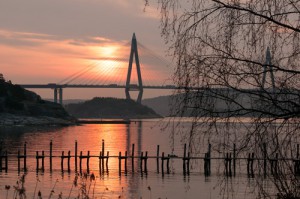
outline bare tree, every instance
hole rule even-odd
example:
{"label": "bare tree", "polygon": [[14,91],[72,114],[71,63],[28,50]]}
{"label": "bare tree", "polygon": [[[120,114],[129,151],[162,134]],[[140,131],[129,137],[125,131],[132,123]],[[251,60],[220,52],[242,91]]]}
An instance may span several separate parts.
{"label": "bare tree", "polygon": [[[295,148],[299,135],[300,98],[299,94],[300,78],[300,0],[192,0],[188,1],[180,0],[159,0],[161,14],[161,32],[170,48],[171,53],[176,63],[174,78],[177,85],[181,88],[178,92],[185,94],[175,98],[182,116],[188,114],[194,118],[194,123],[189,133],[185,136],[190,145],[191,152],[199,152],[198,143],[205,136],[212,140],[219,137],[218,142],[222,142],[222,150],[231,150],[233,143],[237,144],[240,157],[247,152],[254,152],[256,157],[260,160],[267,156],[268,162],[267,166],[263,161],[258,161],[256,165],[257,173],[256,177],[258,186],[262,181],[262,175],[272,182],[277,191],[276,198],[300,198],[300,184],[294,159],[300,158]],[[258,196],[273,197],[275,196],[259,185]],[[276,168],[270,162],[274,158],[279,158]],[[277,170],[265,174],[266,166],[268,171]]]}

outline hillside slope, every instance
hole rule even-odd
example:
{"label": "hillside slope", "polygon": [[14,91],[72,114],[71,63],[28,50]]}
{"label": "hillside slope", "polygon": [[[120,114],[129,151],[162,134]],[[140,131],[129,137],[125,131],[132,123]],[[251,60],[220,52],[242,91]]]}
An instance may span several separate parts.
{"label": "hillside slope", "polygon": [[0,80],[0,125],[22,125],[57,124],[69,124],[74,123],[75,119],[68,114],[61,105],[55,103],[42,100],[41,97],[33,92],[27,90],[18,85],[15,85],[9,82],[6,82],[2,77]]}
{"label": "hillside slope", "polygon": [[66,110],[72,115],[78,118],[100,118],[117,119],[115,118],[122,119],[134,119],[153,118],[162,117],[156,113],[151,109],[147,107],[133,101],[134,100],[130,100],[111,98],[102,98],[96,97],[91,100],[87,101],[81,103],[69,104],[65,106]]}

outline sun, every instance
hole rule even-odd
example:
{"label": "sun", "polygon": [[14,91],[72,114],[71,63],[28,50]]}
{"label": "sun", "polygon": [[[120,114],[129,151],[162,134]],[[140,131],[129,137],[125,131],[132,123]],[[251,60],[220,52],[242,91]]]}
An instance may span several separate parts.
{"label": "sun", "polygon": [[125,76],[125,71],[126,66],[128,63],[124,61],[124,55],[122,49],[119,45],[105,45],[103,46],[98,46],[93,48],[93,54],[94,54],[96,58],[97,66],[94,70],[94,72],[99,74],[99,75],[103,76],[104,79],[109,79],[108,82],[120,81],[120,79],[124,79],[121,77]]}

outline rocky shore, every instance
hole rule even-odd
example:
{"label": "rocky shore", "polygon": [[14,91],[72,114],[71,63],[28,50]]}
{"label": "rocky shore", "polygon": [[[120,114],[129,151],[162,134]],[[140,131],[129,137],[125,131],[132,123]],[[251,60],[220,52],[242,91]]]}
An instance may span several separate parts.
{"label": "rocky shore", "polygon": [[14,85],[9,81],[5,81],[4,77],[0,73],[0,126],[61,126],[72,125],[76,124],[76,118],[70,116],[60,104],[55,103],[41,99],[41,97],[35,93],[27,90],[18,85]]}
{"label": "rocky shore", "polygon": [[77,123],[75,119],[69,119],[71,118],[66,119],[62,118],[57,118],[45,116],[36,117],[30,116],[21,115],[17,115],[6,113],[0,113],[0,127],[3,126],[65,126],[74,125]]}

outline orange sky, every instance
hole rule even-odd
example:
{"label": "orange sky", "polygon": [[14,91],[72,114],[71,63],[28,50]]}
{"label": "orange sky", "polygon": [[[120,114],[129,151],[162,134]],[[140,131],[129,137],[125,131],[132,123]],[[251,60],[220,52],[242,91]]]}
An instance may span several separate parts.
{"label": "orange sky", "polygon": [[[127,73],[131,37],[134,31],[139,41],[162,57],[165,57],[164,53],[166,48],[159,34],[159,12],[150,8],[144,13],[144,3],[136,0],[112,1],[104,0],[100,1],[96,0],[90,1],[76,0],[71,2],[67,0],[42,2],[35,0],[29,0],[25,2],[20,2],[16,0],[12,0],[8,2],[0,2],[0,73],[3,73],[5,78],[17,84],[39,84],[58,83],[71,75],[88,67],[92,68],[80,78],[70,82],[76,84],[124,84]],[[168,81],[171,69],[164,66],[159,66],[149,58],[147,54],[143,57],[144,52],[140,51],[144,84],[172,84]],[[65,89],[63,98],[90,98],[101,93],[105,96],[124,97],[124,92],[113,90],[94,91]],[[52,91],[44,90],[35,90],[46,99],[52,97]],[[137,82],[135,67],[132,76],[132,83]],[[160,95],[160,92],[149,91],[149,97],[152,97],[154,93]]]}

